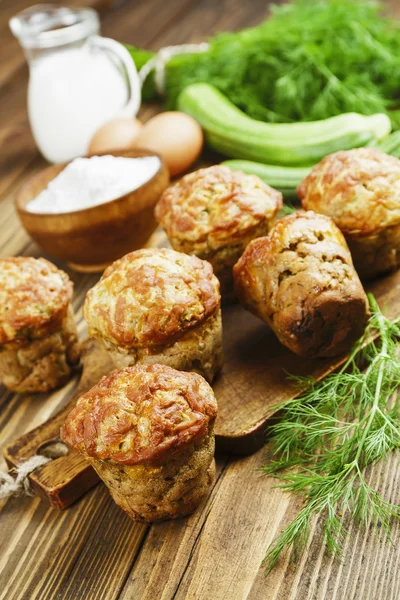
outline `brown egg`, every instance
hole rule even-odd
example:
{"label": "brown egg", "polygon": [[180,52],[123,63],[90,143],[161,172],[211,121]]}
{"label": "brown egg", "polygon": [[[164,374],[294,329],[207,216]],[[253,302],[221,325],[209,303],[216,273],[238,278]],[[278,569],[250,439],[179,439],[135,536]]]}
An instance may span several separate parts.
{"label": "brown egg", "polygon": [[106,123],[97,130],[90,143],[88,153],[93,154],[120,149],[129,149],[133,147],[134,143],[142,128],[143,124],[138,119],[115,119]]}
{"label": "brown egg", "polygon": [[180,112],[165,112],[155,116],[146,123],[135,140],[135,147],[151,150],[161,154],[168,167],[171,176],[174,176],[187,170],[196,160],[200,154],[202,149],[204,140],[203,133],[199,124],[190,116]]}

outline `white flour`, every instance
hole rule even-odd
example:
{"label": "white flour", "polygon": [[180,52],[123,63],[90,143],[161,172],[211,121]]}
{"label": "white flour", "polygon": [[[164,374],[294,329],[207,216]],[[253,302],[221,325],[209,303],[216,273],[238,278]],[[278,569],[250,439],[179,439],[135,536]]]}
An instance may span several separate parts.
{"label": "white flour", "polygon": [[109,155],[87,158],[76,158],[56,177],[49,184],[47,188],[27,204],[26,209],[31,212],[40,213],[66,213],[91,207],[111,201],[138,188],[155,175],[161,165],[158,157],[154,156],[135,158],[116,157]]}

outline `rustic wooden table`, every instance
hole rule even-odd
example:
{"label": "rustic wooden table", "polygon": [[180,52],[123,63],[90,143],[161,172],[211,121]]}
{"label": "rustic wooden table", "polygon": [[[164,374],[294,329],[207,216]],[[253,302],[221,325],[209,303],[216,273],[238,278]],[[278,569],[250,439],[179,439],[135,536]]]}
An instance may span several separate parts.
{"label": "rustic wooden table", "polygon": [[[321,540],[319,522],[314,522],[309,550],[294,567],[286,556],[267,579],[260,564],[269,542],[292,519],[299,507],[299,502],[273,488],[273,481],[255,471],[263,462],[263,450],[241,461],[219,456],[216,483],[205,506],[187,519],[148,526],[132,522],[112,501],[104,486],[99,485],[69,509],[58,513],[36,498],[20,497],[0,502],[0,598],[6,600],[96,600],[245,599],[395,600],[400,598],[399,562],[400,523],[394,525],[393,546],[385,538],[377,539],[370,528],[359,531],[350,526],[346,541],[344,558],[341,563],[329,557]],[[27,126],[25,99],[28,72],[18,45],[9,32],[7,23],[11,15],[32,3],[28,0],[0,0],[0,255],[42,255],[41,251],[21,228],[13,207],[14,192],[28,176],[45,166],[37,152]],[[202,40],[215,31],[232,30],[256,24],[267,14],[267,0],[128,0],[124,3],[90,0],[102,12],[103,34],[153,50],[165,45]],[[0,386],[0,447],[49,418],[72,394],[77,384],[76,378],[51,398],[13,395]],[[373,469],[371,479],[391,502],[400,502],[398,458],[393,457]],[[75,282],[74,306],[78,314],[80,331],[84,330],[80,308],[86,292],[95,282],[96,276],[70,274]],[[389,11],[400,13],[399,0],[389,0]],[[153,106],[141,111],[144,119],[155,111]],[[77,0],[72,4],[85,4]]]}

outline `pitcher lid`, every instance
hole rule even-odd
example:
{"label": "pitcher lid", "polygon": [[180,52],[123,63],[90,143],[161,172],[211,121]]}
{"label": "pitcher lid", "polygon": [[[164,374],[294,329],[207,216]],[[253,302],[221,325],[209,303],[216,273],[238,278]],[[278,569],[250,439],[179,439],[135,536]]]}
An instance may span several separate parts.
{"label": "pitcher lid", "polygon": [[13,17],[9,23],[10,28],[15,37],[17,37],[24,48],[48,48],[78,41],[99,32],[100,24],[98,14],[94,9],[69,7],[52,4],[37,4],[22,11]]}

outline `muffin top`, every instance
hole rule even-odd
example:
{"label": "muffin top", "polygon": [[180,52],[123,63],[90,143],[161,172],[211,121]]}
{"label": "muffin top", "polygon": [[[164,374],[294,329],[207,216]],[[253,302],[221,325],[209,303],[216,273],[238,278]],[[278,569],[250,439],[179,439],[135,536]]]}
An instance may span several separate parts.
{"label": "muffin top", "polygon": [[337,152],[326,157],[316,165],[299,186],[297,192],[302,201],[303,207],[330,216],[345,234],[356,235],[368,235],[399,223],[400,219],[400,160],[373,148],[358,148],[350,150]]}
{"label": "muffin top", "polygon": [[196,171],[185,176],[177,183],[165,190],[156,207],[156,217],[165,230],[174,247],[183,250],[189,249],[197,255],[204,255],[223,246],[232,245],[246,235],[261,222],[272,220],[282,205],[282,194],[269,186],[256,176],[233,170],[225,166],[218,165]]}
{"label": "muffin top", "polygon": [[131,253],[118,260],[106,269],[99,282],[88,292],[84,305],[84,315],[89,327],[89,333],[124,348],[161,345],[173,342],[188,330],[203,322],[220,307],[219,283],[209,263],[194,256],[190,256],[168,249],[143,249]]}
{"label": "muffin top", "polygon": [[277,335],[281,343],[300,356],[313,357],[335,356],[347,351],[362,334],[368,317],[368,301],[358,276],[354,269],[350,252],[342,234],[331,218],[311,212],[288,215],[276,223],[267,237],[257,239],[250,243],[234,269],[235,281],[238,295],[245,306],[268,323]]}
{"label": "muffin top", "polygon": [[131,465],[166,459],[186,445],[198,441],[207,434],[209,426],[215,419],[217,412],[217,405],[212,389],[199,374],[178,371],[165,365],[142,365],[112,371],[79,399],[77,405],[69,414],[61,430],[61,438],[67,443],[83,454],[102,460],[111,460],[118,463]]}
{"label": "muffin top", "polygon": [[44,333],[42,329],[57,324],[64,316],[73,292],[73,285],[67,274],[60,270],[50,262],[43,258],[36,259],[32,257],[14,257],[0,259],[0,345],[11,342],[22,342],[33,337],[39,337]]}
{"label": "muffin top", "polygon": [[292,214],[278,220],[267,236],[252,241],[234,267],[234,276],[237,293],[243,302],[249,309],[265,318],[268,322],[272,319],[274,311],[294,305],[293,300],[297,300],[297,309],[301,312],[301,298],[305,295],[315,297],[325,291],[341,293],[343,284],[349,285],[352,280],[361,290],[361,285],[354,270],[350,252],[343,235],[333,221],[328,217],[309,211]]}
{"label": "muffin top", "polygon": [[[276,262],[275,254],[287,251],[295,253],[301,258],[305,258],[305,254],[317,255],[322,243],[344,248],[351,262],[350,252],[343,234],[330,217],[310,211],[301,210],[277,220],[267,236],[253,240],[247,247],[243,256],[251,257],[253,261],[270,261],[273,266]],[[235,266],[236,271],[240,261]]]}

